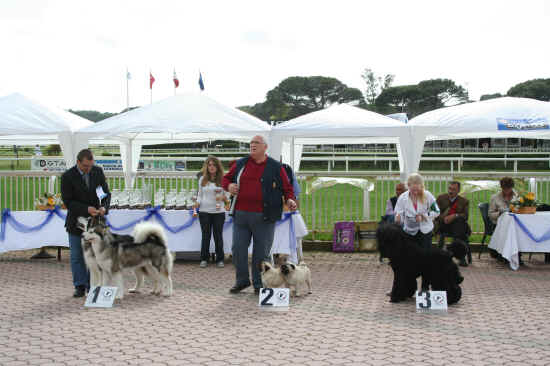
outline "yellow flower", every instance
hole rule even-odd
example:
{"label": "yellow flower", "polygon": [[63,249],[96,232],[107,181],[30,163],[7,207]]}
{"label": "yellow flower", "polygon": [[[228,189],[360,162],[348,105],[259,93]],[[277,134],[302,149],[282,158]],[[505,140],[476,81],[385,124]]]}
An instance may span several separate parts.
{"label": "yellow flower", "polygon": [[519,200],[520,203],[523,203],[524,202],[524,198],[522,197],[520,197]]}
{"label": "yellow flower", "polygon": [[48,203],[48,205],[53,206],[54,206],[55,202],[54,198],[53,197],[49,197],[47,201]]}
{"label": "yellow flower", "polygon": [[529,192],[527,195],[527,199],[532,200],[536,199],[535,198],[535,196],[533,192]]}

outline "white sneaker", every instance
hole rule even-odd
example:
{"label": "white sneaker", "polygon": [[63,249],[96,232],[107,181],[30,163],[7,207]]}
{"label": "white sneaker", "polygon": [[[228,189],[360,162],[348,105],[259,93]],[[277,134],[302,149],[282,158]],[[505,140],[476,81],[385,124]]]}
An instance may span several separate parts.
{"label": "white sneaker", "polygon": [[224,262],[222,261],[219,262],[215,265],[219,268],[224,268]]}
{"label": "white sneaker", "polygon": [[206,260],[205,262],[204,260],[200,262],[200,268],[206,268],[208,264]]}

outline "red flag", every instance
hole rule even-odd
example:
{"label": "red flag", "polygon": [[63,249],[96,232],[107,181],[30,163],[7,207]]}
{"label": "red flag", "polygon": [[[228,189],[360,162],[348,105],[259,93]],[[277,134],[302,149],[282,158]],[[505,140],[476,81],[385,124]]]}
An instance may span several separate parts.
{"label": "red flag", "polygon": [[155,78],[153,76],[151,72],[150,73],[150,88],[151,90],[154,82],[155,82]]}
{"label": "red flag", "polygon": [[175,87],[175,88],[179,87],[179,81],[177,77],[175,70],[174,72],[173,79]]}

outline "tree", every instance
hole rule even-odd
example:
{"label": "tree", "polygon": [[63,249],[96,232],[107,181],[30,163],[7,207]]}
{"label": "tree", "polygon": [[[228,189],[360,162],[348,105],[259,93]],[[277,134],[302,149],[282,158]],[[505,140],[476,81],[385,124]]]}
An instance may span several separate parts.
{"label": "tree", "polygon": [[487,94],[483,95],[480,97],[480,101],[488,100],[502,97],[503,95],[499,93],[495,93],[493,94]]}
{"label": "tree", "polygon": [[375,101],[377,109],[380,113],[406,112],[410,118],[425,112],[446,106],[459,104],[468,102],[468,93],[466,89],[461,86],[455,84],[455,82],[449,79],[433,79],[422,81],[416,85],[409,85],[385,88],[380,94]]}
{"label": "tree", "polygon": [[70,110],[69,108],[69,112],[79,115],[79,116],[94,122],[100,121],[113,116],[117,114],[115,113],[104,112],[106,113],[90,110]]}
{"label": "tree", "polygon": [[268,92],[262,107],[264,113],[270,113],[270,120],[288,120],[304,114],[323,109],[335,103],[361,102],[363,98],[361,91],[355,88],[350,88],[335,78],[324,77],[320,76],[304,77],[295,76],[285,79],[276,87]]}
{"label": "tree", "polygon": [[508,96],[519,97],[531,98],[543,101],[550,101],[550,79],[533,79],[516,85],[509,89],[507,93]]}
{"label": "tree", "polygon": [[379,113],[387,114],[401,112],[409,112],[409,106],[416,100],[421,99],[417,85],[405,85],[403,86],[390,87],[382,91],[375,101],[376,109]]}
{"label": "tree", "polygon": [[387,74],[383,77],[375,75],[373,71],[369,68],[366,68],[361,76],[366,83],[365,98],[367,104],[375,104],[376,99],[381,92],[390,87],[394,80],[395,76],[391,74]]}

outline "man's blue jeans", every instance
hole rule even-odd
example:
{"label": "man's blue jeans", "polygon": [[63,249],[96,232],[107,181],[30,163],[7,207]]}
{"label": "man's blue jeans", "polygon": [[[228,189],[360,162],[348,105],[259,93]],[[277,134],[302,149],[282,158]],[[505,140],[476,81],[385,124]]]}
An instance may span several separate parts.
{"label": "man's blue jeans", "polygon": [[90,286],[90,278],[89,273],[85,264],[81,242],[81,236],[68,233],[70,249],[70,260],[74,287],[83,286],[88,289]]}
{"label": "man's blue jeans", "polygon": [[274,237],[275,223],[265,222],[263,219],[263,213],[240,211],[236,211],[234,216],[233,229],[233,242],[232,247],[233,263],[236,269],[236,285],[250,285],[248,265],[248,250],[252,237],[254,242],[252,256],[252,274],[253,284],[255,288],[259,288],[263,287],[259,267],[260,261],[270,261],[270,253]]}

